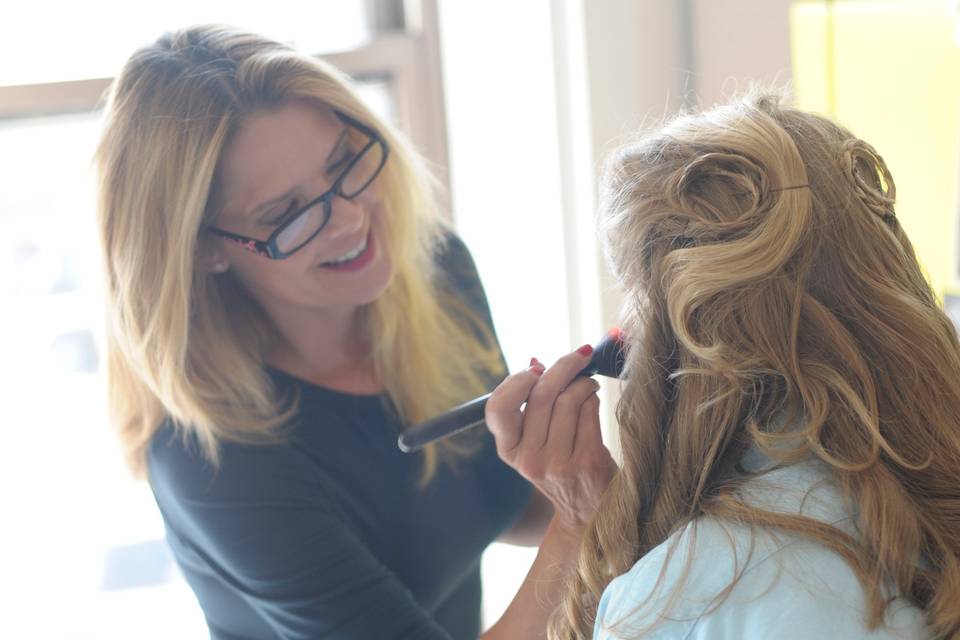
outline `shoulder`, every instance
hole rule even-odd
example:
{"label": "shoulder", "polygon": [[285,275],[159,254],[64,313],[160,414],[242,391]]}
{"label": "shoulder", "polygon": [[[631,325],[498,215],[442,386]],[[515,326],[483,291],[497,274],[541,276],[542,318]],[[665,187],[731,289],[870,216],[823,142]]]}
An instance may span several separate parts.
{"label": "shoulder", "polygon": [[[612,638],[614,631],[650,630],[649,638],[799,638],[822,637],[866,638],[924,638],[921,612],[902,601],[891,606],[887,627],[872,633],[866,631],[865,618],[866,604],[864,592],[851,566],[840,556],[819,543],[796,536],[702,516],[688,525],[639,560],[630,571],[608,584],[598,609],[595,638]],[[845,529],[851,524],[840,509],[828,485],[814,492],[802,480],[794,485],[805,488],[798,511]],[[778,486],[809,474],[809,470],[801,468],[770,474],[767,485]],[[792,510],[793,499],[788,495],[780,505]]]}
{"label": "shoulder", "polygon": [[449,227],[444,227],[440,233],[440,238],[437,245],[437,253],[439,261],[444,264],[466,260],[468,261],[472,260],[467,246],[463,240],[456,231]]}
{"label": "shoulder", "polygon": [[177,502],[181,505],[196,505],[232,501],[238,496],[254,500],[258,497],[271,497],[285,493],[292,497],[300,493],[315,492],[320,482],[318,471],[297,448],[285,442],[274,444],[248,444],[225,441],[218,443],[218,460],[212,461],[204,452],[196,435],[189,430],[176,427],[167,419],[154,435],[147,452],[148,480],[161,508]]}
{"label": "shoulder", "polygon": [[451,230],[447,230],[440,244],[436,258],[438,269],[438,287],[447,302],[449,311],[472,326],[478,338],[486,342],[491,332],[496,339],[493,319],[488,300],[475,263],[471,254],[463,240]]}
{"label": "shoulder", "polygon": [[868,633],[865,621],[865,596],[854,572],[840,556],[817,543],[764,532],[759,534],[739,525],[703,518],[680,532],[639,560],[629,572],[612,581],[603,594],[597,616],[595,638],[615,638],[618,634],[645,633],[644,638],[726,639],[835,637],[884,639],[925,637],[922,614],[903,600],[893,603],[886,627]]}
{"label": "shoulder", "polygon": [[147,450],[148,478],[155,491],[158,486],[181,491],[185,487],[193,487],[212,480],[215,475],[215,465],[205,455],[197,437],[188,430],[176,426],[172,420],[168,418],[160,426],[153,436]]}
{"label": "shoulder", "polygon": [[741,527],[708,518],[700,518],[684,527],[638,560],[629,571],[613,580],[604,591],[597,613],[595,637],[613,638],[615,631],[643,633],[648,630],[654,631],[650,637],[672,637],[680,631],[689,631],[702,613],[710,607],[711,602],[736,575],[736,558],[749,548],[748,538]]}
{"label": "shoulder", "polygon": [[440,272],[444,275],[451,285],[455,287],[472,286],[479,283],[479,278],[474,260],[470,251],[465,243],[459,235],[451,229],[445,229],[436,249],[436,262]]}

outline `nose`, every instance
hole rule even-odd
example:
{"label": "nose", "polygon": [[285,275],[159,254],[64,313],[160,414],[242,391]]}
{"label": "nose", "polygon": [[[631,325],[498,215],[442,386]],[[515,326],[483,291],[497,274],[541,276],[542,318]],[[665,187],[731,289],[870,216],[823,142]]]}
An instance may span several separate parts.
{"label": "nose", "polygon": [[348,236],[362,230],[366,220],[367,215],[364,205],[359,199],[347,200],[341,197],[334,197],[331,202],[331,210],[330,219],[322,234],[328,238],[337,238],[343,236]]}

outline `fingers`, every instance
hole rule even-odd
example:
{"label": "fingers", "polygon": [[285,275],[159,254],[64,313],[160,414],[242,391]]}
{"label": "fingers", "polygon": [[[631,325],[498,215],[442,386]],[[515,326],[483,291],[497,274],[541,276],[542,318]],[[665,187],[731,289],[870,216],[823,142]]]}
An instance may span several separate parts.
{"label": "fingers", "polygon": [[589,377],[576,377],[589,362],[591,351],[588,347],[563,356],[549,370],[533,360],[530,368],[508,377],[492,394],[486,405],[487,424],[496,438],[498,454],[509,465],[538,488],[553,503],[555,520],[572,531],[581,529],[591,519],[615,469],[615,465],[601,438],[599,412],[598,383]]}
{"label": "fingers", "polygon": [[485,407],[485,420],[488,428],[494,436],[498,452],[502,458],[510,454],[519,444],[524,431],[521,407],[527,400],[532,390],[544,372],[544,366],[533,359],[529,368],[509,376],[493,391]]}
{"label": "fingers", "polygon": [[574,433],[574,442],[571,449],[579,454],[588,456],[607,451],[602,439],[602,433],[599,416],[599,399],[595,394],[591,397],[587,398],[580,408]]}
{"label": "fingers", "polygon": [[562,357],[542,375],[531,391],[524,413],[523,426],[524,446],[528,446],[532,449],[541,449],[546,442],[557,398],[570,384],[581,370],[589,363],[593,348],[586,344],[585,346]]}
{"label": "fingers", "polygon": [[[544,456],[560,461],[565,461],[573,455],[578,431],[584,419],[584,414],[590,415],[591,411],[596,412],[599,404],[596,394],[600,384],[592,378],[580,378],[575,380],[558,396],[554,404],[546,440],[542,448]],[[587,409],[590,405],[595,405],[593,409]],[[596,404],[591,400],[597,400]]]}

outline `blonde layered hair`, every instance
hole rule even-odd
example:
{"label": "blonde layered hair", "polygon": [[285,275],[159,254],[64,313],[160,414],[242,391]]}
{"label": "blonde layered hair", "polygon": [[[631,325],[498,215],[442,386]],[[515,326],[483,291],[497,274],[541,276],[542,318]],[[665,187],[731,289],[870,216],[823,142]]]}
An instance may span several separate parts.
{"label": "blonde layered hair", "polygon": [[[265,370],[263,356],[276,334],[264,315],[229,273],[216,278],[199,267],[202,226],[216,214],[218,164],[225,147],[250,113],[278,108],[295,100],[331,107],[381,132],[392,153],[382,173],[386,246],[394,267],[394,277],[382,297],[362,309],[362,321],[372,346],[372,364],[391,404],[405,424],[420,421],[487,390],[490,380],[504,374],[496,342],[480,316],[445,287],[433,263],[446,232],[433,198],[433,184],[425,165],[408,143],[363,104],[345,76],[326,63],[266,38],[220,26],[203,26],[168,34],[132,55],[110,91],[104,132],[96,155],[99,177],[99,227],[107,280],[108,321],[106,350],[110,410],[129,464],[136,474],[143,475],[147,445],[162,422],[169,417],[183,432],[195,434],[207,459],[217,463],[219,441],[275,442],[296,408],[296,398],[279,398]],[[425,451],[425,479],[434,472],[440,453],[460,451],[454,444],[441,451],[433,445]]]}
{"label": "blonde layered hair", "polygon": [[[623,395],[617,410],[624,461],[584,539],[577,572],[549,630],[551,639],[590,638],[599,599],[607,584],[679,529],[703,515],[793,533],[822,543],[850,563],[865,591],[870,628],[883,624],[888,584],[922,610],[937,638],[960,638],[960,349],[955,331],[924,278],[913,249],[894,213],[895,184],[884,162],[871,146],[829,120],[781,105],[778,97],[755,92],[742,100],[699,115],[684,116],[619,151],[608,166],[603,199],[608,257],[627,294],[627,327],[631,342]],[[814,457],[827,464],[854,511],[860,536],[856,539],[821,521],[757,509],[740,498],[734,466],[751,445],[783,464]]]}

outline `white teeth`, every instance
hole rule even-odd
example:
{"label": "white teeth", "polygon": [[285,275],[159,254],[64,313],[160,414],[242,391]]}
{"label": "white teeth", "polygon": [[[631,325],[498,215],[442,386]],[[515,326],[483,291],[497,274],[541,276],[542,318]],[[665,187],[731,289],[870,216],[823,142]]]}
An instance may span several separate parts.
{"label": "white teeth", "polygon": [[354,259],[362,253],[367,248],[367,236],[365,236],[362,245],[351,251],[339,257],[324,263],[325,264],[340,264]]}

